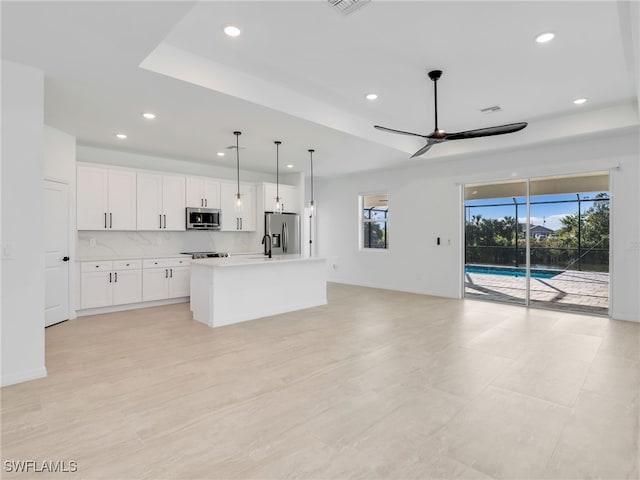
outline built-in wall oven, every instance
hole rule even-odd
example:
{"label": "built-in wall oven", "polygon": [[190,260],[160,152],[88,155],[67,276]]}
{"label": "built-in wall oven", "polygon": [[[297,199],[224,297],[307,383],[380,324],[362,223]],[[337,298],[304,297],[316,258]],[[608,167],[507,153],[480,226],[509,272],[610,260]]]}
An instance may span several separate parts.
{"label": "built-in wall oven", "polygon": [[186,230],[220,230],[221,226],[221,209],[201,208],[186,208]]}

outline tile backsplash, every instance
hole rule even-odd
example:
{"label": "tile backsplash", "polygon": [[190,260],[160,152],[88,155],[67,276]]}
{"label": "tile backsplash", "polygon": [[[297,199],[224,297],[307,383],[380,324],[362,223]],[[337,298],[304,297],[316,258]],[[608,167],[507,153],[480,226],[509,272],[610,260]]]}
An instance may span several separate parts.
{"label": "tile backsplash", "polygon": [[140,256],[172,254],[188,251],[211,251],[237,253],[244,252],[260,252],[262,248],[256,232],[187,231],[183,232],[104,231],[78,231],[76,258],[84,258],[108,256]]}

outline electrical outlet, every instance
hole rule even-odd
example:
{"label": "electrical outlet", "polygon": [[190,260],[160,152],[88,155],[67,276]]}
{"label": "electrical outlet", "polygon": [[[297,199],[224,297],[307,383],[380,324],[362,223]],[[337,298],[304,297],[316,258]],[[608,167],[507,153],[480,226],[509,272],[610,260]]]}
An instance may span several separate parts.
{"label": "electrical outlet", "polygon": [[96,239],[94,238],[90,238],[89,242],[89,246],[92,247],[96,247]]}

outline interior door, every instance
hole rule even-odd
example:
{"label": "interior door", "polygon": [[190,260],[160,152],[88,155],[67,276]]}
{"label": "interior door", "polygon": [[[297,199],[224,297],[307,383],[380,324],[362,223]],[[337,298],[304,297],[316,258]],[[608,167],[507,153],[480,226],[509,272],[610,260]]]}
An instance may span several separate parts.
{"label": "interior door", "polygon": [[68,184],[45,180],[44,185],[44,233],[45,255],[45,327],[69,319],[69,191]]}

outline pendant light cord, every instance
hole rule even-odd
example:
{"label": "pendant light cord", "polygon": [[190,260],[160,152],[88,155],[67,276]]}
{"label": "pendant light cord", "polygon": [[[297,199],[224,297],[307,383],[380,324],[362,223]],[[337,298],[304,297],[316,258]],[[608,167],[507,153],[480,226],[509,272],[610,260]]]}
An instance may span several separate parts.
{"label": "pendant light cord", "polygon": [[313,183],[314,178],[313,169],[313,154],[315,150],[313,149],[309,149],[310,156],[311,176],[311,204],[313,204],[314,200],[314,187]]}
{"label": "pendant light cord", "polygon": [[276,147],[277,166],[276,171],[276,176],[277,182],[276,186],[277,186],[276,196],[276,200],[278,203],[280,199],[279,194],[279,145],[283,142],[279,141],[275,141]]}
{"label": "pendant light cord", "polygon": [[234,134],[236,137],[236,147],[237,167],[237,198],[241,197],[240,196],[239,179],[239,135],[241,135],[241,132],[235,130]]}

